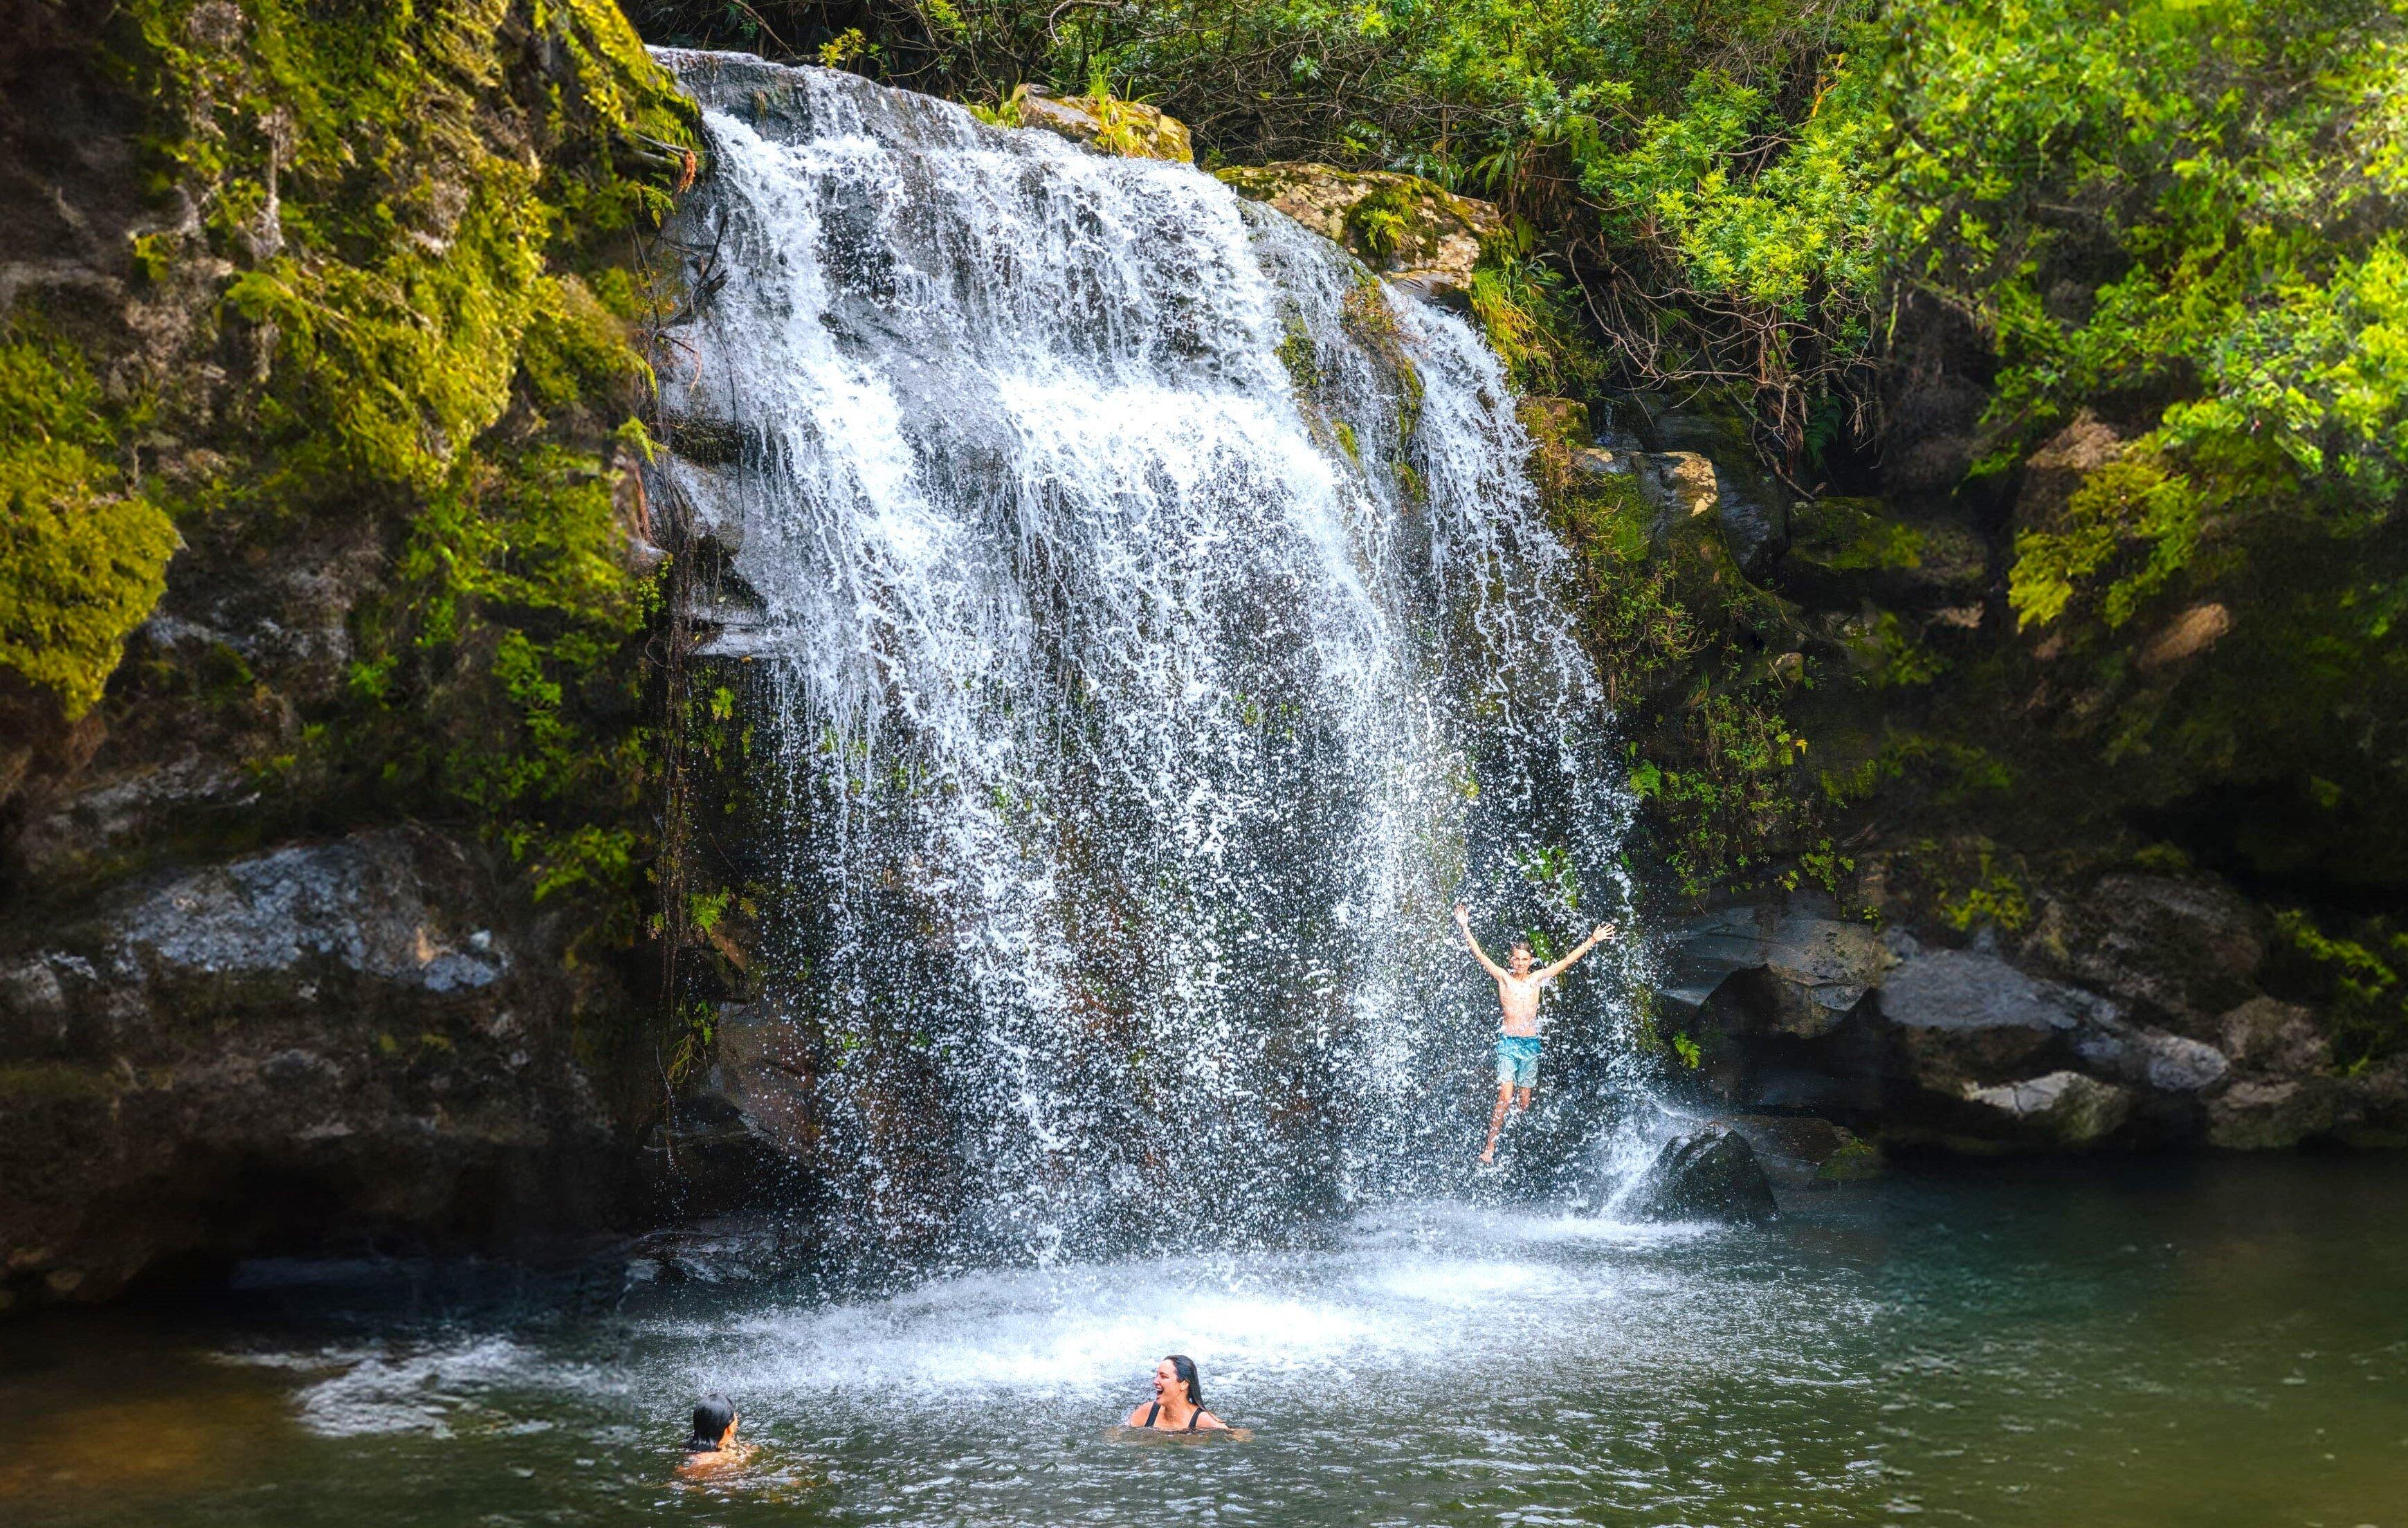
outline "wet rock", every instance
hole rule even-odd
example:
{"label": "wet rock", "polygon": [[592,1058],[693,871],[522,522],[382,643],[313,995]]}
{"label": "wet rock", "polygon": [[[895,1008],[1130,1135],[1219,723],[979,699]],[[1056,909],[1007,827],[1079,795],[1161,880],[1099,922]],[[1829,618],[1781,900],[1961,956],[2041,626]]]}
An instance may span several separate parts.
{"label": "wet rock", "polygon": [[577,1060],[575,1024],[580,996],[523,912],[498,898],[488,867],[469,849],[427,830],[394,828],[146,877],[40,930],[36,946],[0,952],[0,1221],[7,1286],[19,1298],[107,1299],[164,1254],[237,1255],[265,1240],[308,1247],[339,1237],[402,1236],[412,1245],[510,1247],[566,1226],[598,1224],[630,1187],[630,1167]]}
{"label": "wet rock", "polygon": [[2238,1081],[2207,1103],[2206,1140],[2214,1146],[2241,1149],[2273,1149],[2289,1147],[2333,1132],[2341,1117],[2342,1090],[2330,1078],[2312,1077],[2273,1080],[2251,1079]]}
{"label": "wet rock", "polygon": [[1832,497],[1792,505],[1788,513],[1789,543],[1773,582],[1780,593],[1813,609],[1856,612],[1868,603],[1930,618],[1942,610],[1978,606],[1988,580],[1986,548],[1971,524],[1936,515],[1908,520],[1881,501]]}
{"label": "wet rock", "polygon": [[700,1219],[646,1234],[625,1249],[624,1280],[628,1287],[662,1282],[687,1282],[708,1286],[724,1286],[757,1281],[792,1268],[807,1256],[811,1245],[809,1236],[796,1226],[771,1219],[729,1217]]}
{"label": "wet rock", "polygon": [[1761,904],[1722,909],[1684,921],[1664,944],[1660,952],[1668,973],[1661,995],[1686,1009],[1699,1009],[1727,980],[1742,971],[1764,970],[1774,978],[1779,989],[1777,1027],[1804,1036],[1823,1033],[1863,999],[1895,959],[1870,924],[1823,915],[1812,910],[1790,911]]}
{"label": "wet rock", "polygon": [[1526,464],[1530,476],[1544,494],[1560,494],[1574,483],[1581,470],[1577,465],[1590,437],[1588,411],[1578,399],[1535,396],[1520,398],[1515,407],[1516,417],[1531,445]]}
{"label": "wet rock", "polygon": [[188,752],[171,760],[134,759],[122,768],[89,776],[51,796],[20,829],[12,848],[25,873],[55,887],[93,877],[138,852],[144,843],[171,832],[177,825],[242,811],[261,802],[259,784],[225,760]]}
{"label": "wet rock", "polygon": [[2347,1076],[2332,1078],[2332,1085],[2339,1089],[2342,1101],[2334,1137],[2344,1145],[2364,1148],[2398,1149],[2408,1146],[2408,1056],[2395,1056],[2386,1061]]}
{"label": "wet rock", "polygon": [[1416,283],[1426,296],[1467,293],[1484,241],[1503,232],[1503,217],[1493,205],[1456,195],[1423,178],[1393,172],[1346,170],[1312,162],[1284,162],[1257,166],[1228,166],[1213,173],[1240,195],[1266,204],[1354,252],[1375,269]]}
{"label": "wet rock", "polygon": [[2261,995],[2238,1005],[2221,1016],[2216,1024],[2223,1053],[2234,1067],[2248,1072],[2285,1075],[2321,1074],[2331,1069],[2330,1045],[2316,1025],[2311,1009]]}
{"label": "wet rock", "polygon": [[[1747,422],[1740,416],[1707,410],[1673,409],[1634,420],[1653,456],[1664,459],[1657,471],[1671,502],[1700,517],[1710,510],[1718,541],[1742,576],[1758,584],[1770,584],[1790,543],[1788,502],[1792,495],[1765,470]],[[1686,457],[1704,463],[1713,481],[1711,495],[1703,494],[1705,474]],[[1641,464],[1641,483],[1648,469]]]}
{"label": "wet rock", "polygon": [[721,1103],[752,1139],[779,1151],[800,1156],[819,1134],[814,1099],[815,1065],[792,1029],[765,1004],[721,1004],[715,1028],[715,1064],[694,1101],[706,1109],[712,1101]]}
{"label": "wet rock", "polygon": [[1987,949],[1926,950],[1910,941],[1899,940],[1902,959],[1885,980],[1878,1002],[1882,1015],[1894,1029],[1905,1074],[1918,1088],[1942,1096],[1961,1095],[1968,1086],[1994,1083],[2069,1057],[2074,1031],[2102,1006],[2094,996],[2065,987],[2035,980]]}
{"label": "wet rock", "polygon": [[2024,950],[2027,956],[2055,966],[2073,980],[2121,1002],[2141,1016],[2176,1032],[2212,1043],[2221,1038],[2220,1016],[2258,994],[2255,980],[2267,952],[2261,914],[2250,901],[2220,880],[2120,872],[2106,876],[2076,902],[2050,901]]}
{"label": "wet rock", "polygon": [[1827,915],[1811,902],[1787,909],[1761,906],[1723,909],[1685,921],[1661,949],[1666,973],[1660,1013],[1668,1036],[1685,1032],[1701,1047],[1700,1065],[1688,1078],[1725,1107],[1827,1111],[1871,1110],[1880,1104],[1883,1044],[1867,1017],[1865,999],[1891,958],[1869,925]]}
{"label": "wet rock", "polygon": [[1779,1211],[1766,1175],[1744,1136],[1733,1131],[1710,1126],[1669,1140],[1650,1167],[1612,1208],[1622,1217],[1641,1220],[1758,1222],[1774,1218]]}
{"label": "wet rock", "polygon": [[2090,473],[2122,457],[2127,443],[2123,436],[2086,409],[2027,458],[2013,517],[2018,529],[2052,526],[2064,512],[2069,501]]}
{"label": "wet rock", "polygon": [[1991,1087],[1967,1086],[1963,1097],[1977,1109],[1993,1113],[2011,1128],[2011,1133],[2030,1142],[2060,1148],[2077,1148],[2099,1145],[2122,1128],[2131,1112],[2133,1099],[2128,1089],[2069,1069]]}
{"label": "wet rock", "polygon": [[1721,497],[1720,479],[1713,462],[1703,454],[1688,452],[1642,453],[1634,457],[1633,462],[1641,490],[1667,521],[1675,524],[1710,515],[1718,509]]}
{"label": "wet rock", "polygon": [[2221,603],[2207,602],[2189,607],[2154,636],[2134,661],[2137,669],[2146,670],[2183,661],[2211,647],[2230,631],[2233,623],[2229,609]]}
{"label": "wet rock", "polygon": [[1880,1150],[1846,1129],[1828,1120],[1813,1117],[1752,1114],[1728,1117],[1717,1121],[1745,1138],[1769,1175],[1793,1187],[1826,1186],[1877,1177],[1885,1168]]}
{"label": "wet rock", "polygon": [[2230,1067],[2226,1056],[2215,1047],[2196,1040],[2126,1022],[2112,1015],[2094,1015],[2082,1026],[2074,1040],[2074,1052],[2091,1071],[2131,1084],[2168,1094],[2198,1093],[2224,1080]]}
{"label": "wet rock", "polygon": [[1725,542],[1742,575],[1757,584],[1769,584],[1789,545],[1787,509],[1782,499],[1767,495],[1751,495],[1735,491],[1726,473],[1716,506],[1717,524]]}

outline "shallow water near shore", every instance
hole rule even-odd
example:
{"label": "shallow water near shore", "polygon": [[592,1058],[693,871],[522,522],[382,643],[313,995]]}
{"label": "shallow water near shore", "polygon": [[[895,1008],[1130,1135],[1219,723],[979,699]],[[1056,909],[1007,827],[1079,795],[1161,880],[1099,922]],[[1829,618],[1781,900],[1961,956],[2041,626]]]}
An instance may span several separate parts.
{"label": "shallow water near shore", "polygon": [[[400,1264],[260,1270],[247,1292],[208,1310],[69,1313],[0,1331],[0,1516],[22,1524],[806,1522],[1713,1523],[2408,1524],[2408,1160],[2367,1157],[1909,1169],[1885,1182],[1785,1199],[1785,1218],[1764,1230],[1629,1227],[1456,1203],[1387,1207],[1333,1228],[1309,1249],[968,1275],[877,1300],[819,1301],[767,1286],[608,1290]],[[1130,1439],[1114,1429],[1165,1350],[1197,1357],[1213,1406],[1253,1439]],[[682,1409],[703,1387],[734,1394],[760,1450],[746,1467],[697,1486],[672,1481]]]}

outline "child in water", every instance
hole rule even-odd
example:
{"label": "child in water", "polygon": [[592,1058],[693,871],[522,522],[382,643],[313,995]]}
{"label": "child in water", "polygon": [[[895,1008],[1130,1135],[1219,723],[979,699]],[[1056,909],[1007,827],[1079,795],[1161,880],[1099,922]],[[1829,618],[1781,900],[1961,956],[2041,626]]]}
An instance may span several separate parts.
{"label": "child in water", "polygon": [[735,1441],[739,1417],[735,1406],[726,1397],[715,1394],[703,1397],[695,1406],[690,1435],[684,1446],[684,1458],[678,1468],[678,1474],[691,1478],[707,1475],[742,1462],[751,1454],[751,1447]]}
{"label": "child in water", "polygon": [[1533,1099],[1541,1049],[1539,999],[1542,989],[1616,930],[1613,923],[1598,924],[1582,944],[1555,963],[1534,971],[1532,950],[1526,941],[1516,940],[1510,949],[1508,966],[1501,968],[1487,957],[1469,929],[1469,907],[1459,904],[1455,909],[1455,921],[1470,952],[1496,982],[1503,1014],[1496,1051],[1498,1091],[1480,1163],[1493,1166],[1497,1140],[1511,1105],[1527,1111]]}

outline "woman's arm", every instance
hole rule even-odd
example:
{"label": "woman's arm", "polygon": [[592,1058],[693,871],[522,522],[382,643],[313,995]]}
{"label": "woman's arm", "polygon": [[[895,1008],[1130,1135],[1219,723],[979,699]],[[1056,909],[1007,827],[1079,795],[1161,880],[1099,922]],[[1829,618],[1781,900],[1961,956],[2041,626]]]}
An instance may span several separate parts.
{"label": "woman's arm", "polygon": [[1209,1411],[1198,1411],[1197,1422],[1198,1430],[1229,1430],[1228,1425],[1215,1415]]}
{"label": "woman's arm", "polygon": [[1559,975],[1592,950],[1596,945],[1613,935],[1616,927],[1611,923],[1598,924],[1584,942],[1560,960],[1543,969],[1538,973],[1541,978],[1550,979]]}

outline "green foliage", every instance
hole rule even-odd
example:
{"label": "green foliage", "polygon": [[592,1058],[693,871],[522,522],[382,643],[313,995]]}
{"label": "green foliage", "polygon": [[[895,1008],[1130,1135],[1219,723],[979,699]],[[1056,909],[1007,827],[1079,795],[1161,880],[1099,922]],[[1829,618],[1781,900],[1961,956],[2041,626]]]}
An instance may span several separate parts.
{"label": "green foliage", "polygon": [[1564,274],[1539,254],[1539,235],[1528,222],[1517,220],[1502,235],[1487,241],[1474,268],[1469,301],[1474,317],[1517,389],[1529,394],[1596,391],[1605,383],[1608,369],[1567,292]]}
{"label": "green foliage", "polygon": [[0,663],[52,693],[69,721],[93,707],[118,663],[124,637],[150,614],[164,588],[165,565],[179,542],[169,516],[145,496],[125,486],[118,465],[118,428],[81,353],[21,323],[0,333]]}
{"label": "green foliage", "polygon": [[2017,776],[2005,761],[1980,747],[1956,740],[1918,733],[1890,735],[1876,754],[1850,771],[1824,773],[1819,780],[1825,796],[1837,807],[1857,804],[1883,794],[1894,799],[1911,795],[1951,808],[2014,791]]}
{"label": "green foliage", "polygon": [[1676,746],[1665,752],[1682,759],[1684,768],[1658,768],[1633,780],[1634,788],[1650,782],[1640,793],[1665,817],[1669,829],[1663,846],[1666,865],[1685,895],[1701,898],[1716,886],[1768,871],[1781,857],[1810,806],[1797,786],[1807,742],[1791,731],[1775,696],[1747,688],[1706,695],[1682,709],[1676,719]]}
{"label": "green foliage", "polygon": [[[546,272],[546,250],[565,221],[588,233],[622,226],[666,205],[659,187],[618,174],[614,152],[624,144],[649,160],[662,134],[689,140],[684,109],[615,9],[598,0],[512,7],[493,3],[327,8],[280,0],[248,0],[237,19],[203,15],[192,0],[147,0],[134,7],[145,51],[128,66],[160,112],[159,174],[196,202],[204,244],[244,267],[222,292],[226,312],[251,327],[267,373],[255,425],[271,493],[311,495],[360,478],[431,493],[449,476],[454,456],[508,406],[523,339],[540,312],[558,320],[580,305]],[[537,113],[552,152],[540,159],[490,137],[481,116],[509,81],[494,33],[509,11],[574,65]]]}
{"label": "green foliage", "polygon": [[2353,1073],[2408,1050],[2408,986],[2403,986],[2401,973],[2408,971],[2408,933],[2397,932],[2389,921],[2380,918],[2362,920],[2347,938],[2329,935],[2305,911],[2291,909],[2278,913],[2275,919],[2278,968],[2317,1001],[2319,1021],[2330,1044],[2336,1067]]}
{"label": "green foliage", "polygon": [[2051,526],[2024,530],[2017,536],[2009,599],[2022,627],[2057,622],[2085,591],[2094,594],[2099,613],[2110,631],[2125,625],[2139,607],[2188,564],[2199,541],[2201,520],[2200,493],[2185,475],[2169,469],[2161,451],[2151,448],[2129,452],[2088,475],[2070,498],[2064,513]]}
{"label": "green foliage", "polygon": [[1519,868],[1526,880],[1540,892],[1543,900],[1568,915],[1580,913],[1582,890],[1576,868],[1566,846],[1558,844],[1534,849],[1522,862]]}
{"label": "green foliage", "polygon": [[1416,212],[1413,201],[1398,185],[1387,185],[1370,192],[1348,209],[1344,222],[1347,234],[1371,256],[1384,260],[1395,256]]}
{"label": "green foliage", "polygon": [[1906,687],[1930,684],[1945,670],[1945,661],[1928,644],[1907,627],[1895,613],[1885,610],[1874,614],[1861,647],[1869,668],[1867,678],[1877,688]]}
{"label": "green foliage", "polygon": [[1905,270],[1977,316],[1996,334],[2005,366],[1994,411],[2003,465],[2087,401],[2124,396],[2153,410],[2156,424],[2081,489],[2060,525],[2028,529],[2018,541],[2014,602],[2025,625],[2047,625],[2077,613],[2117,628],[2189,568],[2212,535],[2234,545],[2258,517],[2279,516],[2291,529],[2348,536],[2393,512],[2408,481],[2408,260],[2399,230],[2408,209],[2408,175],[2399,148],[2408,111],[2408,11],[2398,0],[2298,0],[2110,6],[2093,0],[1923,6],[1882,62],[1883,107],[1899,144],[1881,190],[1885,230]]}

